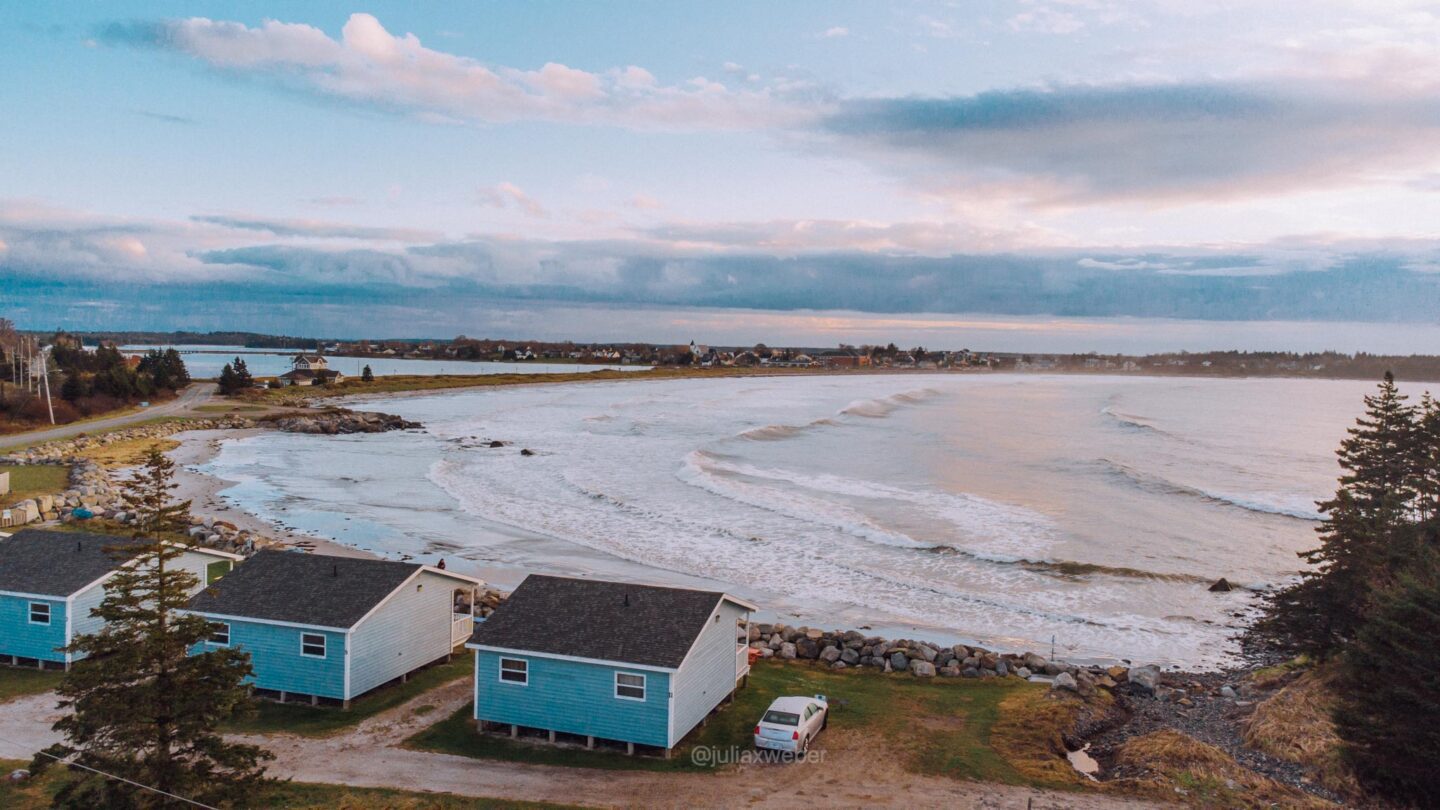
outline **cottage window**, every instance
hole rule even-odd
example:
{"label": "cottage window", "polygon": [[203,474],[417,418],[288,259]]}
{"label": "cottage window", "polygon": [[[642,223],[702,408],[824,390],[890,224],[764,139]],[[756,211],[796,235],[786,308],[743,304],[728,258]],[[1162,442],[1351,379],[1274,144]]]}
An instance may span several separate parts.
{"label": "cottage window", "polygon": [[222,622],[217,622],[210,625],[211,631],[206,643],[218,646],[228,646],[230,643],[230,624]]}
{"label": "cottage window", "polygon": [[528,661],[521,659],[500,658],[499,679],[503,682],[512,683],[520,685],[528,685]]}
{"label": "cottage window", "polygon": [[29,623],[34,624],[49,625],[51,621],[51,607],[48,603],[40,602],[31,602],[29,605]]}
{"label": "cottage window", "polygon": [[322,658],[326,657],[326,637],[322,634],[302,633],[301,638],[302,643],[301,648],[301,656]]}
{"label": "cottage window", "polygon": [[622,699],[644,701],[646,697],[646,676],[641,674],[618,672],[615,675],[615,698]]}

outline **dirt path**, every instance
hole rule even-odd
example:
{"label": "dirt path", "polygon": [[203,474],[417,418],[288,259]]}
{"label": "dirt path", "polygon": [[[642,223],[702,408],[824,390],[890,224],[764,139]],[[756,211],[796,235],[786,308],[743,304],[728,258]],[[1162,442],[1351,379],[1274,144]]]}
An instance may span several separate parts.
{"label": "dirt path", "polygon": [[[283,734],[238,736],[234,738],[263,745],[277,755],[270,769],[272,775],[297,781],[450,793],[464,796],[611,807],[791,807],[803,804],[842,807],[880,806],[974,808],[988,810],[1109,810],[1161,807],[1153,803],[1098,794],[1055,792],[918,775],[905,771],[896,760],[859,733],[831,730],[824,739],[823,759],[819,762],[746,764],[718,773],[659,773],[530,765],[409,750],[398,747],[404,739],[449,716],[471,698],[468,677],[428,692],[337,735],[320,738]],[[18,759],[57,740],[49,726],[58,717],[52,694],[0,703],[0,751]],[[428,705],[436,707],[418,715],[415,709]]]}

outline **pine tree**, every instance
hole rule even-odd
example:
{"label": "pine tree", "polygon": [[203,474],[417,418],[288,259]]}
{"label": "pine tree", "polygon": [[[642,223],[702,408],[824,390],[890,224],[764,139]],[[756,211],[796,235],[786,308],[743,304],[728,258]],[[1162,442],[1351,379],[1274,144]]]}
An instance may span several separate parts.
{"label": "pine tree", "polygon": [[253,386],[253,379],[244,360],[237,356],[234,360],[233,367],[236,377],[239,389],[245,389]]}
{"label": "pine tree", "polygon": [[223,367],[218,382],[220,394],[229,395],[234,393],[240,389],[239,378],[234,368],[230,363],[226,363]]}
{"label": "pine tree", "polygon": [[362,382],[367,382],[365,383],[374,382],[375,378],[370,366],[368,364],[363,367],[361,377]]}
{"label": "pine tree", "polygon": [[1415,410],[1396,388],[1392,374],[1387,373],[1376,394],[1365,396],[1366,412],[1349,431],[1337,454],[1344,472],[1334,498],[1318,504],[1327,515],[1319,529],[1322,539],[1320,546],[1299,556],[1312,566],[1297,583],[1272,595],[1251,636],[1293,651],[1325,657],[1342,650],[1363,624],[1375,592],[1387,586],[1414,550],[1415,527],[1412,521],[1417,481],[1415,469],[1418,433]]}
{"label": "pine tree", "polygon": [[256,746],[227,743],[218,732],[219,724],[250,706],[244,679],[252,672],[248,654],[223,647],[191,655],[212,632],[207,620],[181,612],[198,580],[176,564],[184,545],[159,539],[188,525],[189,502],[171,503],[173,462],[153,450],[124,493],[125,508],[136,516],[133,540],[115,551],[131,560],[108,581],[104,599],[93,614],[106,622],[100,631],[76,637],[68,650],[82,655],[57,690],[68,714],[54,725],[67,741],[50,752],[154,790],[84,771],[60,791],[54,803],[66,807],[147,808],[174,805],[158,791],[210,804],[241,803],[265,782],[263,762],[272,756]]}
{"label": "pine tree", "polygon": [[1346,760],[1363,784],[1393,799],[1419,807],[1440,805],[1440,770],[1434,766],[1440,759],[1440,646],[1434,642],[1440,630],[1440,562],[1434,552],[1425,551],[1412,563],[1411,570],[1400,576],[1398,584],[1378,596],[1373,615],[1358,634],[1352,649],[1347,653],[1337,684],[1340,699],[1334,717]]}

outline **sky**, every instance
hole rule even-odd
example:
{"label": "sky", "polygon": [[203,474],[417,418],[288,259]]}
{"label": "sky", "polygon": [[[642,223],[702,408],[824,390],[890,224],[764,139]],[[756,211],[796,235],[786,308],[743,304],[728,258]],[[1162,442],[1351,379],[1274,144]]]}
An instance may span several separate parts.
{"label": "sky", "polygon": [[[1410,0],[1220,2],[1065,0],[975,2],[599,3],[27,3],[0,0],[0,305],[25,328],[202,328],[445,337],[457,332],[588,339],[624,322],[637,339],[672,339],[650,313],[698,313],[729,331],[859,340],[891,314],[912,323],[1045,318],[1435,325],[1440,301],[1440,7]],[[807,333],[815,311],[855,324]]]}

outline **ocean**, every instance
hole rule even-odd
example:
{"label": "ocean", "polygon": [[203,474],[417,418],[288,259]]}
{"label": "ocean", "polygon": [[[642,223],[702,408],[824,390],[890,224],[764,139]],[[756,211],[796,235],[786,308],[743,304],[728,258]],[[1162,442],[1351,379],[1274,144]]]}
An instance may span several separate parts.
{"label": "ocean", "polygon": [[[618,382],[515,387],[371,400],[355,404],[423,422],[424,431],[342,437],[268,433],[229,442],[201,470],[236,483],[221,497],[276,524],[393,556],[408,555],[514,582],[532,570],[726,588],[756,601],[778,620],[982,643],[1000,649],[1051,651],[1069,660],[1127,660],[1209,668],[1231,660],[1234,634],[1257,589],[1284,582],[1300,569],[1296,553],[1316,544],[1317,501],[1332,493],[1339,470],[1333,453],[1373,385],[1351,381],[957,374],[901,374]],[[1212,594],[1207,586],[1222,576],[1244,589]]]}

